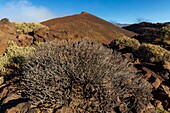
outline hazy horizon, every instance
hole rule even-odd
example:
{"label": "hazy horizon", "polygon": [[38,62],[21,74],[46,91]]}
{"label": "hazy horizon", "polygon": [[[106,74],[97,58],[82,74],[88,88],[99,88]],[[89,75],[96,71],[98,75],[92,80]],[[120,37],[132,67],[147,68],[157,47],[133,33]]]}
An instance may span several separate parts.
{"label": "hazy horizon", "polygon": [[127,24],[138,23],[144,21],[156,23],[159,22],[170,22],[170,12],[169,14],[170,8],[170,1],[168,0],[115,0],[111,1],[101,0],[93,0],[95,1],[88,0],[84,1],[70,0],[64,0],[60,1],[52,0],[51,1],[47,0],[40,0],[42,1],[36,0],[1,0],[0,3],[0,18],[8,18],[12,21],[23,22],[39,22],[47,20],[53,18],[61,17],[80,13],[83,11],[85,11],[89,13],[97,16],[110,22],[120,23]]}

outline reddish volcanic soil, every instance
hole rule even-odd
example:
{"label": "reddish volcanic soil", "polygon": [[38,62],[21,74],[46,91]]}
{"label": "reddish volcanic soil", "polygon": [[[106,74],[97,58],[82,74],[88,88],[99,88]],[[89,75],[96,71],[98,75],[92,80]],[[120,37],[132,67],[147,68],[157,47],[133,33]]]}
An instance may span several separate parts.
{"label": "reddish volcanic soil", "polygon": [[73,16],[68,16],[60,18],[57,18],[45,21],[41,23],[47,26],[52,30],[60,32],[63,32],[69,35],[67,36],[74,39],[77,38],[86,37],[90,37],[100,42],[104,43],[108,43],[112,41],[115,37],[121,37],[125,35],[126,36],[132,37],[137,34],[134,33],[121,28],[113,24],[95,16],[91,14],[84,12],[80,13],[82,14],[71,15]]}

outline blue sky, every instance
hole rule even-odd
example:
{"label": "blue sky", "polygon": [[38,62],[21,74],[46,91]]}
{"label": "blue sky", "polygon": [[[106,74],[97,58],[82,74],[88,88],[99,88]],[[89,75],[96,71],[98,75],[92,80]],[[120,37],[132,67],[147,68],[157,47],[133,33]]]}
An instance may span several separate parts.
{"label": "blue sky", "polygon": [[143,21],[158,22],[163,22],[170,21],[170,0],[0,0],[0,18],[7,17],[12,21],[16,21],[20,22],[27,21],[41,21],[46,20],[52,18],[64,16],[81,13],[81,11],[85,11],[95,15],[104,19],[108,21],[110,21],[122,23],[135,23]]}

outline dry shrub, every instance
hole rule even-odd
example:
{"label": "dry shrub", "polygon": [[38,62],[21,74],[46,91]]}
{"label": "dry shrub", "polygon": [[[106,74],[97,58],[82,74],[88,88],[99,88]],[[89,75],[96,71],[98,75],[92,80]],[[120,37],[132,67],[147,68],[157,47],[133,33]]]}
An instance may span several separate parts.
{"label": "dry shrub", "polygon": [[170,25],[168,25],[164,27],[161,29],[161,40],[167,42],[165,41],[170,41]]}
{"label": "dry shrub", "polygon": [[134,49],[132,50],[137,50],[139,48],[140,44],[138,40],[128,37],[118,37],[120,38],[116,38],[111,42],[110,46],[111,48],[118,47],[128,47]]}
{"label": "dry shrub", "polygon": [[14,24],[16,28],[16,32],[21,34],[25,34],[31,32],[32,32],[37,29],[43,28],[48,29],[48,27],[43,25],[39,23],[36,23],[32,22],[28,23],[24,22],[20,24],[21,23],[13,22],[13,24]]}
{"label": "dry shrub", "polygon": [[115,52],[115,53],[99,44],[88,39],[84,39],[80,41],[73,44],[56,42],[51,43],[47,43],[38,47],[34,55],[27,58],[21,70],[21,84],[23,87],[21,91],[25,98],[30,98],[33,103],[37,106],[40,106],[44,108],[53,108],[56,106],[68,106],[76,112],[109,112],[114,111],[116,107],[124,106],[124,112],[137,112],[142,110],[146,107],[149,102],[152,88],[150,84],[146,81],[130,72],[131,67],[122,57],[119,53]]}
{"label": "dry shrub", "polygon": [[22,47],[16,46],[18,45],[14,42],[13,41],[9,41],[7,49],[4,55],[2,56],[0,56],[0,72],[5,72],[6,70],[5,68],[6,66],[12,64],[10,63],[14,63],[18,68],[22,63],[23,61],[23,57],[25,57],[27,55],[29,55],[33,53],[35,49],[32,47]]}
{"label": "dry shrub", "polygon": [[143,43],[145,44],[142,44],[139,48],[138,53],[137,51],[137,56],[138,56],[145,61],[151,61],[153,60],[155,62],[163,61],[165,60],[170,61],[170,52],[167,50],[163,48],[158,45]]}

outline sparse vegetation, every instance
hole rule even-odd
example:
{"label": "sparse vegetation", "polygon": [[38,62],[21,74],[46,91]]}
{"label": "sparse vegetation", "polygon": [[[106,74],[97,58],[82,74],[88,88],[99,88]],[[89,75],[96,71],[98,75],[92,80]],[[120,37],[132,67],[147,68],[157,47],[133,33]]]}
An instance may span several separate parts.
{"label": "sparse vegetation", "polygon": [[126,37],[119,37],[121,38],[116,38],[111,42],[110,46],[113,48],[118,46],[129,47],[135,49],[133,50],[137,50],[139,48],[140,44],[138,40],[132,38]]}
{"label": "sparse vegetation", "polygon": [[170,25],[168,25],[164,27],[161,29],[161,41],[169,45],[170,45]]}
{"label": "sparse vegetation", "polygon": [[32,47],[21,47],[17,46],[17,44],[11,41],[10,41],[8,45],[7,51],[6,51],[5,55],[1,56],[0,59],[0,71],[4,72],[5,70],[5,66],[11,63],[15,63],[17,67],[18,66],[22,63],[23,58],[22,60],[22,56],[23,57],[30,54],[34,51],[34,48]]}
{"label": "sparse vegetation", "polygon": [[138,56],[144,60],[147,61],[151,61],[151,59],[154,59],[154,61],[160,61],[165,60],[170,61],[170,52],[167,50],[163,48],[158,45],[156,45],[144,43],[145,44],[142,44],[139,48],[138,53],[137,51],[137,56]]}
{"label": "sparse vegetation", "polygon": [[161,29],[162,37],[161,37],[163,41],[166,40],[170,40],[170,25],[168,25],[166,26]]}
{"label": "sparse vegetation", "polygon": [[70,44],[69,42],[65,42],[61,43],[60,41],[56,42],[43,44],[36,48],[36,51],[33,55],[26,58],[21,71],[21,85],[24,88],[18,90],[23,93],[25,98],[29,98],[33,104],[46,108],[53,108],[56,106],[68,106],[76,112],[114,112],[116,107],[123,106],[124,108],[123,112],[139,112],[143,110],[148,104],[150,99],[152,86],[145,80],[137,76],[130,72],[131,66],[124,60],[120,54],[116,52],[112,54],[112,50],[108,49],[104,47],[100,44],[84,39],[74,44]]}
{"label": "sparse vegetation", "polygon": [[13,22],[16,27],[16,32],[21,34],[25,34],[31,32],[32,32],[36,29],[43,28],[48,29],[48,27],[43,25],[39,23],[35,23],[31,22],[29,23],[25,23],[25,22],[20,24],[20,23]]}

